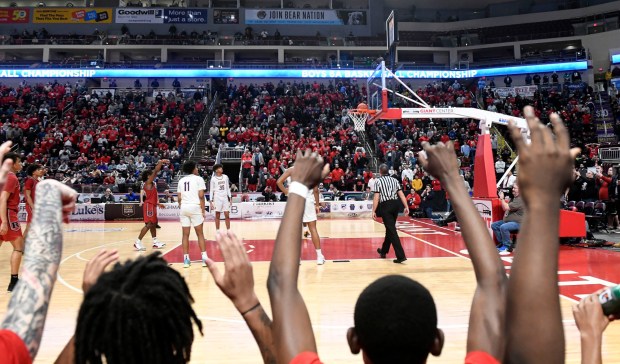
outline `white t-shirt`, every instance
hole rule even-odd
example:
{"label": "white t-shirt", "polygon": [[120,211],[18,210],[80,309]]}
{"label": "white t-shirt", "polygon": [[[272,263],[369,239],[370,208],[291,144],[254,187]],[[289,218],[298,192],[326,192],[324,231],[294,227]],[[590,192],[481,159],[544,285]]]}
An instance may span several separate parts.
{"label": "white t-shirt", "polygon": [[206,186],[203,178],[194,174],[185,176],[179,181],[178,186],[177,192],[181,194],[181,198],[182,204],[192,204],[199,205],[200,203],[199,191],[206,190]]}
{"label": "white t-shirt", "polygon": [[209,191],[210,201],[214,201],[216,199],[228,199],[231,195],[229,179],[226,175],[223,174],[219,177],[214,174],[213,175],[210,182],[210,189]]}
{"label": "white t-shirt", "polygon": [[495,163],[495,167],[496,173],[504,173],[505,169],[505,163],[503,160],[499,160]]}
{"label": "white t-shirt", "polygon": [[376,182],[376,180],[373,176],[368,182],[368,186],[372,192],[373,191],[374,191],[375,186]]}

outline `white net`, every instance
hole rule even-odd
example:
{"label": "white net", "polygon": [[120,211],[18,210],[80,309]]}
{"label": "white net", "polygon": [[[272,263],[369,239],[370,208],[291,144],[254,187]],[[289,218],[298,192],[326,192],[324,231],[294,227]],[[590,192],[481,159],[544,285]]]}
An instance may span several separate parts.
{"label": "white net", "polygon": [[354,130],[357,131],[365,131],[365,128],[366,122],[368,118],[368,112],[364,111],[353,110],[349,110],[347,113],[349,118],[354,122]]}

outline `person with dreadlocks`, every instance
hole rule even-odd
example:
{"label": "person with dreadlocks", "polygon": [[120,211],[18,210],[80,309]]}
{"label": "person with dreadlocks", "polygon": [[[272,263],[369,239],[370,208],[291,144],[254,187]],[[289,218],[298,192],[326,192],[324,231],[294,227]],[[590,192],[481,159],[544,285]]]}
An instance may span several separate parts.
{"label": "person with dreadlocks", "polygon": [[84,299],[79,311],[75,334],[58,358],[57,363],[93,364],[98,363],[119,364],[163,364],[186,363],[190,361],[194,334],[194,324],[202,336],[203,332],[202,323],[192,307],[194,300],[183,277],[164,260],[159,251],[126,263],[116,263],[111,271],[101,274],[107,265],[118,259],[118,253],[114,251],[102,251],[90,262],[85,271],[83,287],[85,291]]}
{"label": "person with dreadlocks", "polygon": [[[160,205],[164,206],[158,202],[158,195],[154,180],[164,164],[169,164],[169,160],[165,159],[161,159],[153,170],[146,170],[142,172],[141,179],[144,183],[143,188],[145,197],[141,204],[143,207],[143,216],[145,224],[134,244],[134,248],[138,251],[142,251],[146,250],[142,243],[142,239],[150,229],[153,242],[152,248],[162,249],[166,244],[158,240],[156,236],[157,216],[157,207]],[[142,200],[142,195],[140,197]]]}

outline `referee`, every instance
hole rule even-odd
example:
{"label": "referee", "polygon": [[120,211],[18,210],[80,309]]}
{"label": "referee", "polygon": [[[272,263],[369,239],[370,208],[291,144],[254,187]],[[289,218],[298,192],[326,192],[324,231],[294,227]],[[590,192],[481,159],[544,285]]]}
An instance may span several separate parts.
{"label": "referee", "polygon": [[389,169],[386,164],[382,164],[379,169],[381,177],[376,180],[374,188],[373,209],[373,220],[378,216],[382,217],[386,230],[385,239],[382,247],[377,249],[381,258],[385,258],[390,249],[390,245],[393,245],[396,256],[394,263],[401,263],[407,260],[396,229],[396,220],[401,209],[401,202],[404,207],[404,213],[407,215],[409,211],[406,199],[401,189],[401,183],[396,179],[388,175]]}

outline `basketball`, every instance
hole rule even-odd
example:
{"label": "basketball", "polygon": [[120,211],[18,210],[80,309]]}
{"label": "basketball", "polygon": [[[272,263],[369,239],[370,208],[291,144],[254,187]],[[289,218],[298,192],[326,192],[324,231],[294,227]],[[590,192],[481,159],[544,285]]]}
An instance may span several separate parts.
{"label": "basketball", "polygon": [[357,110],[360,111],[368,111],[368,105],[365,103],[359,103],[357,106]]}

